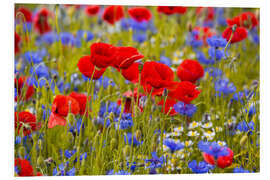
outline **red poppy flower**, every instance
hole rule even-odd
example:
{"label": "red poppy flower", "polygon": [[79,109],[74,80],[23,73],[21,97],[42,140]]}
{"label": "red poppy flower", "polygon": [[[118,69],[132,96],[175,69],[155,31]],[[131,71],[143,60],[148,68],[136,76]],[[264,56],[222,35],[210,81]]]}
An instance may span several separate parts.
{"label": "red poppy flower", "polygon": [[68,114],[69,111],[75,115],[79,113],[80,111],[80,106],[78,102],[73,98],[69,96],[61,95],[57,95],[54,99],[52,106],[52,112],[50,116],[48,124],[48,128],[52,128],[57,125],[65,126],[66,125],[66,121],[65,118]]}
{"label": "red poppy flower", "polygon": [[[229,154],[225,156],[220,156],[218,157],[216,162],[218,167],[220,168],[224,168],[228,167],[232,164],[234,152],[233,154],[233,151],[229,148],[226,149],[229,151]],[[215,160],[214,156],[211,155],[206,153],[203,153],[204,160],[208,163],[212,165],[215,165]]]}
{"label": "red poppy flower", "polygon": [[178,113],[174,110],[173,105],[177,103],[178,102],[173,99],[167,98],[164,106],[164,100],[162,100],[157,104],[162,107],[161,112],[166,113],[164,114],[168,114],[169,111],[169,115],[172,116],[176,115]]}
{"label": "red poppy flower", "polygon": [[18,79],[15,78],[15,87],[17,90],[17,96],[15,98],[16,103],[18,98],[18,96],[20,101],[25,101],[30,99],[33,95],[35,91],[34,87],[28,84],[27,82],[27,78],[25,77],[21,77]]}
{"label": "red poppy flower", "polygon": [[21,40],[20,36],[15,32],[15,54],[19,53],[20,49],[19,44]]}
{"label": "red poppy flower", "polygon": [[115,59],[113,63],[113,67],[117,68],[118,69],[126,69],[130,67],[134,62],[135,61],[140,59],[144,57],[143,55],[138,52],[136,48],[130,47],[116,47],[117,51],[115,55]]}
{"label": "red poppy flower", "polygon": [[209,27],[202,27],[196,26],[198,27],[194,27],[193,31],[194,30],[198,32],[198,34],[199,35],[195,36],[196,40],[198,40],[202,39],[204,44],[205,45],[207,46],[208,44],[206,40],[208,39],[206,38],[209,38],[216,34],[216,33],[212,31]]}
{"label": "red poppy flower", "polygon": [[103,18],[103,20],[112,25],[116,22],[120,20],[120,19],[124,17],[124,11],[122,6],[107,6],[109,7],[105,8],[102,18]]}
{"label": "red poppy flower", "polygon": [[32,14],[30,10],[24,7],[21,7],[17,9],[16,14],[19,12],[23,14],[24,18],[23,19],[23,23],[24,21],[28,22],[32,22]]}
{"label": "red poppy flower", "polygon": [[132,64],[129,68],[125,69],[121,69],[121,73],[124,77],[125,79],[130,81],[135,84],[136,83],[138,83],[139,79],[139,70],[138,68],[140,63],[135,62],[135,63]]}
{"label": "red poppy flower", "polygon": [[115,58],[116,47],[113,47],[115,46],[109,44],[103,43],[99,42],[101,43],[93,43],[90,48],[91,50],[90,60],[92,63],[94,65],[99,68],[105,68],[113,64],[113,62]]}
{"label": "red poppy flower", "polygon": [[256,27],[258,25],[258,21],[254,13],[250,12],[245,12],[231,19],[227,19],[227,23],[229,26],[233,26],[235,24],[239,27],[252,28]]}
{"label": "red poppy flower", "polygon": [[177,88],[174,90],[169,92],[168,96],[172,98],[176,99],[183,102],[187,104],[191,104],[189,103],[196,98],[197,98],[200,93],[200,91],[198,90],[196,90],[196,86],[190,82],[188,81],[181,81],[183,82],[179,82]]}
{"label": "red poppy flower", "polygon": [[57,114],[65,117],[66,116],[67,116],[69,111],[75,115],[79,113],[80,111],[80,107],[78,102],[73,98],[69,96],[61,95],[57,95],[54,99],[52,106],[52,112],[58,113]]}
{"label": "red poppy flower", "polygon": [[128,12],[132,19],[136,20],[137,22],[148,21],[150,20],[152,16],[151,11],[144,7],[136,7],[128,9]]}
{"label": "red poppy flower", "polygon": [[19,133],[22,126],[23,126],[23,131],[24,135],[28,135],[31,134],[32,131],[35,131],[39,129],[40,125],[41,124],[36,122],[36,117],[32,113],[24,111],[25,112],[15,112],[15,129],[18,129],[18,133]]}
{"label": "red poppy flower", "polygon": [[50,115],[48,123],[48,128],[53,128],[53,127],[58,125],[63,126],[67,125],[66,124],[66,119],[62,116],[61,116],[56,113],[52,112]]}
{"label": "red poppy flower", "polygon": [[194,60],[192,60],[186,59],[188,60],[184,60],[178,67],[177,70],[177,74],[178,78],[182,81],[189,81],[193,83],[194,83],[204,75],[204,70],[203,68],[198,61]]}
{"label": "red poppy flower", "polygon": [[68,4],[64,4],[64,7],[68,8],[69,7],[76,7],[74,8],[78,9],[82,6],[80,5],[76,5]]}
{"label": "red poppy flower", "polygon": [[93,16],[97,15],[98,11],[99,13],[100,7],[101,6],[95,5],[88,5],[87,7],[86,5],[85,12],[88,16]]}
{"label": "red poppy flower", "polygon": [[198,16],[202,15],[200,14],[203,13],[204,9],[206,12],[206,16],[205,21],[210,21],[214,19],[214,16],[215,12],[213,7],[200,7],[196,8],[196,15]]}
{"label": "red poppy flower", "polygon": [[[236,27],[236,29],[232,37],[231,42],[232,43],[240,42],[241,41],[247,38],[248,33],[246,29],[242,27]],[[230,38],[232,33],[233,33],[232,31],[232,27],[227,27],[229,28],[226,28],[222,34],[222,37],[226,39],[227,39],[228,42]]]}
{"label": "red poppy flower", "polygon": [[[144,96],[143,94],[139,93],[139,97],[138,95],[138,92],[136,87],[133,92],[131,91],[127,91],[122,95],[126,98],[125,101],[124,112],[127,113],[132,113],[132,99],[134,99],[136,103],[137,97],[138,96],[138,103],[137,105],[142,113],[143,109],[143,107],[139,106],[139,101],[142,96]],[[120,99],[117,101],[118,105],[121,105],[122,101],[121,103],[121,99]]]}
{"label": "red poppy flower", "polygon": [[36,16],[34,18],[34,27],[38,32],[39,34],[43,34],[47,32],[51,31],[51,28],[48,22],[48,17],[50,13],[46,8],[42,8],[41,10],[37,12]]}
{"label": "red poppy flower", "polygon": [[[87,96],[84,94],[75,92],[71,92],[69,96],[73,98],[79,103],[80,113],[82,115],[84,115],[86,107],[87,100]],[[91,97],[89,97],[88,100],[89,101]]]}
{"label": "red poppy flower", "polygon": [[95,66],[91,63],[90,58],[91,60],[91,56],[85,56],[81,57],[77,65],[81,73],[85,76],[89,78],[92,78],[92,75],[94,80],[98,79],[102,76],[106,69],[107,68],[103,68],[99,70],[96,68],[95,70]]}
{"label": "red poppy flower", "polygon": [[186,7],[176,6],[158,6],[157,9],[158,12],[161,13],[168,15],[177,14],[175,13],[181,14],[185,14],[187,10],[187,8]]}
{"label": "red poppy flower", "polygon": [[150,62],[146,62],[143,67],[141,74],[141,83],[145,91],[145,92],[150,93],[153,88],[152,96],[153,95],[162,95],[163,92],[166,87],[169,90],[175,89],[178,83],[173,81],[174,77],[174,74],[172,70],[167,65],[160,63],[152,61]]}
{"label": "red poppy flower", "polygon": [[19,170],[19,171],[18,175],[21,176],[34,176],[34,173],[33,168],[28,160],[19,158],[16,158],[15,161],[15,165]]}

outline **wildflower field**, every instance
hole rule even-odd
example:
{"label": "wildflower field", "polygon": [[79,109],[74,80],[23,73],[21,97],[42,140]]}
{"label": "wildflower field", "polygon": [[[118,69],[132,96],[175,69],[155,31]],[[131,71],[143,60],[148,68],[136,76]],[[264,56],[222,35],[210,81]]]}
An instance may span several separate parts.
{"label": "wildflower field", "polygon": [[14,4],[14,135],[14,176],[49,176],[171,174],[204,173],[254,173],[260,171],[260,156],[259,81],[260,64],[259,25],[259,9],[202,7],[151,6],[91,5],[54,5]]}

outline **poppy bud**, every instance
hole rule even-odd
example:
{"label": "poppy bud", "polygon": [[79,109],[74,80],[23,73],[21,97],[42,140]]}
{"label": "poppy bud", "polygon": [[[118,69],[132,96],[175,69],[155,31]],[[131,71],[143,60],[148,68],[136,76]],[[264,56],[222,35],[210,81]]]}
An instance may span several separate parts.
{"label": "poppy bud", "polygon": [[42,140],[40,138],[38,141],[38,146],[41,151],[42,148]]}
{"label": "poppy bud", "polygon": [[163,95],[165,98],[168,94],[168,90],[165,88],[164,87]]}
{"label": "poppy bud", "polygon": [[18,149],[18,153],[20,158],[24,159],[25,155],[25,148],[22,146],[21,145]]}
{"label": "poppy bud", "polygon": [[112,150],[116,148],[117,146],[117,140],[114,138],[112,138],[110,142],[110,149]]}
{"label": "poppy bud", "polygon": [[235,23],[232,27],[232,32],[235,32],[237,27],[237,25]]}
{"label": "poppy bud", "polygon": [[33,134],[32,137],[34,142],[37,142],[38,140],[38,135],[37,134]]}
{"label": "poppy bud", "polygon": [[43,166],[44,162],[44,158],[40,155],[37,160],[37,166],[39,167]]}
{"label": "poppy bud", "polygon": [[75,117],[72,113],[68,113],[67,119],[69,124],[73,126],[75,122],[76,122]]}
{"label": "poppy bud", "polygon": [[114,113],[112,111],[109,115],[109,120],[113,121],[114,119]]}
{"label": "poppy bud", "polygon": [[74,141],[74,137],[72,133],[70,131],[67,136],[67,138],[69,142],[73,142]]}
{"label": "poppy bud", "polygon": [[135,135],[137,140],[140,140],[142,135],[141,131],[139,130],[136,131],[136,135]]}
{"label": "poppy bud", "polygon": [[123,154],[126,158],[127,157],[130,155],[130,151],[131,149],[129,145],[126,145],[123,150]]}
{"label": "poppy bud", "polygon": [[248,137],[246,133],[240,140],[240,146],[243,147],[244,147],[248,139]]}
{"label": "poppy bud", "polygon": [[143,64],[139,64],[138,67],[139,72],[141,73],[141,72],[143,68]]}

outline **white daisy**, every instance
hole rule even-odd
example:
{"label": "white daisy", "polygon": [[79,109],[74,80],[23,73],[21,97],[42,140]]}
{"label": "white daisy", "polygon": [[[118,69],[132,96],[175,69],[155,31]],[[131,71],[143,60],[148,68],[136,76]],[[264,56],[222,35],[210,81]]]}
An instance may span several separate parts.
{"label": "white daisy", "polygon": [[213,122],[210,122],[206,123],[202,125],[201,126],[201,127],[206,128],[211,128],[213,124],[211,123]]}
{"label": "white daisy", "polygon": [[191,129],[193,129],[201,125],[201,123],[199,122],[194,121],[190,123],[188,128]]}
{"label": "white daisy", "polygon": [[189,131],[187,135],[191,137],[195,137],[199,135],[200,134],[196,131]]}

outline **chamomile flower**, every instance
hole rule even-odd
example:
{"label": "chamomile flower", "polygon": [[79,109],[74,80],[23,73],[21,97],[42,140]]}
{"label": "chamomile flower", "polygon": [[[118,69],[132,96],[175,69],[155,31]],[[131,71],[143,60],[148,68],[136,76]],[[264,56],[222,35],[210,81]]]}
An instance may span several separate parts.
{"label": "chamomile flower", "polygon": [[215,126],[215,131],[218,132],[224,131],[223,130],[223,128],[219,126],[217,126],[216,128]]}
{"label": "chamomile flower", "polygon": [[226,142],[224,141],[217,141],[217,143],[221,146],[226,146]]}
{"label": "chamomile flower", "polygon": [[184,142],[185,147],[189,147],[193,145],[193,142],[190,140]]}
{"label": "chamomile flower", "polygon": [[212,122],[208,122],[206,123],[201,125],[201,127],[207,129],[207,128],[211,128],[213,126]]}
{"label": "chamomile flower", "polygon": [[189,131],[187,135],[191,137],[195,137],[201,135],[196,131]]}
{"label": "chamomile flower", "polygon": [[203,137],[206,137],[208,141],[209,140],[213,140],[213,139],[215,136],[215,130],[214,132],[212,128],[212,131],[208,130],[203,133]]}
{"label": "chamomile flower", "polygon": [[178,133],[183,132],[184,128],[182,126],[178,126],[180,127],[177,127],[173,129],[175,132],[180,132]]}
{"label": "chamomile flower", "polygon": [[188,128],[191,129],[193,129],[201,125],[201,123],[199,122],[194,121],[190,123]]}

